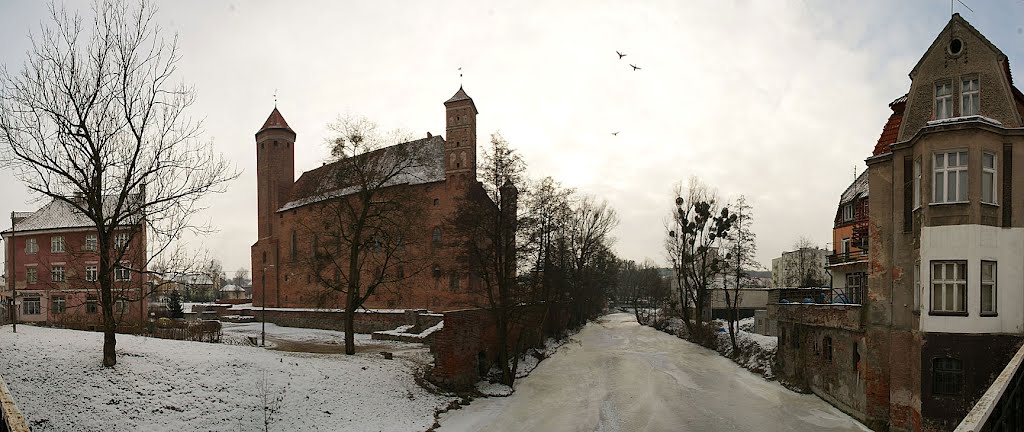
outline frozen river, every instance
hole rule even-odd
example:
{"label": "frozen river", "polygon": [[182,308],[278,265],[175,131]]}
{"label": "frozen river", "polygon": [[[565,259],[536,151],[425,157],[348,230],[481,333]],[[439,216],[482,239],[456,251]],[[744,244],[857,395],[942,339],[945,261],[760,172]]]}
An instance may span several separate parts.
{"label": "frozen river", "polygon": [[774,382],[767,381],[713,352],[651,328],[638,325],[630,314],[612,314],[588,325],[556,354],[543,362],[529,376],[518,381],[513,397],[474,400],[468,407],[442,415],[440,432],[582,431],[591,432],[634,431],[860,431],[868,430],[855,420],[815,396],[795,393]]}

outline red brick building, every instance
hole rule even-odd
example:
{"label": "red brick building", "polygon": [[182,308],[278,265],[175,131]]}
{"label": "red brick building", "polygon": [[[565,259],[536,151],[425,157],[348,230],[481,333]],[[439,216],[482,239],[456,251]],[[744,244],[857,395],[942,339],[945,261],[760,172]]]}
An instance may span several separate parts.
{"label": "red brick building", "polygon": [[[17,317],[20,322],[37,322],[76,328],[94,328],[102,323],[98,270],[97,234],[91,221],[64,201],[54,200],[34,212],[15,212],[14,227],[2,232],[5,248],[6,275],[11,275],[4,297],[9,300],[12,286],[16,289]],[[134,227],[127,227],[123,231],[115,233],[114,243],[128,242],[124,260],[114,275],[114,315],[119,324],[134,325],[145,319],[144,299],[145,281],[140,271],[146,271],[146,241],[144,231]]]}
{"label": "red brick building", "polygon": [[[458,237],[447,225],[460,199],[467,197],[485,197],[482,186],[476,179],[476,118],[478,111],[472,99],[461,89],[445,102],[446,138],[428,133],[426,138],[398,144],[377,151],[408,150],[424,156],[426,166],[385,188],[423,201],[420,220],[408,221],[420,227],[418,238],[410,242],[412,252],[423,267],[405,269],[406,276],[397,284],[370,297],[364,305],[369,308],[422,309],[441,311],[470,307],[479,303],[471,292],[471,285],[477,282],[460,256],[458,242],[450,241]],[[294,181],[294,157],[297,134],[289,126],[276,107],[255,135],[257,163],[258,217],[258,239],[251,249],[253,276],[253,302],[255,306],[314,308],[342,307],[340,294],[324,300],[324,291],[303,259],[316,248],[316,237],[307,232],[330,197],[336,198],[351,193],[340,187],[325,190],[336,164],[328,164],[305,173]]]}

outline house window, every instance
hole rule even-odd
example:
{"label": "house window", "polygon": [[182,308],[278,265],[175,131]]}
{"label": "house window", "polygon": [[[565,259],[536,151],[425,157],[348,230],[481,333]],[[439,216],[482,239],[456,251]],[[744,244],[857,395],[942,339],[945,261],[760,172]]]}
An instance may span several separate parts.
{"label": "house window", "polygon": [[91,282],[96,282],[97,278],[98,271],[96,266],[85,266],[85,277],[86,281]]}
{"label": "house window", "polygon": [[922,162],[920,158],[919,158],[914,161],[913,170],[913,205],[915,209],[920,207],[921,203],[921,192]]}
{"label": "house window", "polygon": [[825,361],[830,362],[832,361],[832,338],[828,336],[823,338],[823,343],[822,350],[824,357]]}
{"label": "house window", "polygon": [[97,241],[97,236],[94,234],[90,234],[85,237],[84,251],[96,251],[98,242]]}
{"label": "house window", "polygon": [[935,154],[933,192],[933,203],[967,202],[967,169],[968,157],[966,151],[956,151]]}
{"label": "house window", "polygon": [[843,205],[843,221],[849,221],[853,220],[854,216],[854,208],[852,203]]}
{"label": "house window", "polygon": [[966,261],[932,261],[932,288],[931,311],[943,313],[966,313]]}
{"label": "house window", "polygon": [[981,199],[982,203],[996,204],[996,154],[986,152],[982,154],[982,176],[981,180],[982,184]]}
{"label": "house window", "polygon": [[65,282],[65,270],[63,266],[51,266],[51,282]]}
{"label": "house window", "polygon": [[34,254],[38,252],[38,241],[34,238],[30,238],[26,240],[25,253],[28,254]]}
{"label": "house window", "polygon": [[435,246],[439,245],[442,239],[442,235],[441,230],[439,227],[434,227],[432,235],[432,242]]}
{"label": "house window", "polygon": [[25,297],[22,303],[23,307],[22,310],[22,314],[27,315],[37,315],[41,314],[41,301],[39,297]]}
{"label": "house window", "polygon": [[852,304],[860,304],[862,300],[864,283],[865,278],[864,273],[859,272],[848,274],[846,279],[847,285],[846,289],[847,301]]}
{"label": "house window", "polygon": [[995,261],[981,261],[981,313],[983,315],[996,315],[997,311],[997,288],[996,284],[997,272],[997,266]]}
{"label": "house window", "polygon": [[935,88],[935,119],[943,119],[952,117],[952,90],[951,83],[945,83],[941,84],[937,84]]}
{"label": "house window", "polygon": [[122,300],[116,300],[114,312],[122,315],[129,312],[129,302]]}
{"label": "house window", "polygon": [[458,274],[453,272],[449,277],[449,287],[450,291],[454,292],[460,290],[460,278]]}
{"label": "house window", "polygon": [[98,306],[97,297],[94,295],[87,295],[86,304],[86,314],[94,314],[98,313]]}
{"label": "house window", "polygon": [[961,116],[978,115],[980,106],[979,91],[979,80],[976,78],[962,80],[962,85],[961,89],[962,93]]}
{"label": "house window", "polygon": [[958,395],[961,393],[963,384],[963,368],[962,363],[959,359],[948,358],[937,358],[932,360],[932,393],[938,395]]}
{"label": "house window", "polygon": [[51,239],[51,253],[63,253],[65,250],[65,241],[63,236],[52,236]]}
{"label": "house window", "polygon": [[56,314],[60,314],[66,312],[66,300],[64,296],[54,296],[51,300],[51,311]]}
{"label": "house window", "polygon": [[32,284],[37,283],[38,279],[38,276],[36,267],[26,267],[26,277],[27,283]]}
{"label": "house window", "polygon": [[116,233],[114,237],[114,245],[117,250],[127,250],[130,238],[129,233],[120,232],[122,233]]}
{"label": "house window", "polygon": [[846,254],[850,253],[850,238],[843,238],[841,241],[841,253]]}
{"label": "house window", "polygon": [[114,279],[117,281],[126,281],[130,280],[130,269],[122,266],[116,266],[114,272]]}

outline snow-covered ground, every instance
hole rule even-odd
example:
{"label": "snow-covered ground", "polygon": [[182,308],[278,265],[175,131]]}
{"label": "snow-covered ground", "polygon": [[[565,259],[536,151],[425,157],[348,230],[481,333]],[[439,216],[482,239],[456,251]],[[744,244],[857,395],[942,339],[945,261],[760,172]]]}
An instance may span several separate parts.
{"label": "snow-covered ground", "polygon": [[[7,325],[0,328],[0,372],[7,381],[18,406],[36,431],[209,431],[262,430],[264,413],[259,388],[265,378],[270,398],[282,397],[270,431],[422,431],[434,424],[434,412],[455,399],[429,393],[415,382],[413,371],[421,362],[399,356],[387,361],[375,352],[353,356],[283,352],[253,347],[168,340],[118,335],[119,364],[110,370],[100,365],[102,333],[20,326],[15,335]],[[339,332],[267,326],[268,333],[316,343],[338,340]],[[225,330],[251,334],[255,324],[249,323]]]}
{"label": "snow-covered ground", "polygon": [[631,314],[612,314],[588,325],[552,356],[539,364],[529,376],[517,381],[515,392],[510,397],[477,399],[468,406],[442,414],[440,432],[483,431],[495,432],[518,431],[703,431],[707,430],[750,431],[868,431],[860,423],[813,395],[798,394],[752,373],[714,352],[649,327],[639,326]]}

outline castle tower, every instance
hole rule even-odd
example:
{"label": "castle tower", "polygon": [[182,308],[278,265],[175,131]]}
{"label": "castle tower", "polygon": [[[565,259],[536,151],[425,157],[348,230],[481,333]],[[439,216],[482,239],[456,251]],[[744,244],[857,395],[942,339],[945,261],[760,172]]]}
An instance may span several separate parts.
{"label": "castle tower", "polygon": [[258,238],[263,239],[273,235],[272,225],[274,212],[287,201],[289,194],[294,182],[294,143],[297,135],[288,125],[276,106],[259,131],[255,134],[257,161],[258,217]]}
{"label": "castle tower", "polygon": [[445,102],[447,120],[446,126],[445,168],[447,180],[463,180],[476,181],[476,117],[478,112],[473,101],[461,87],[454,96]]}

